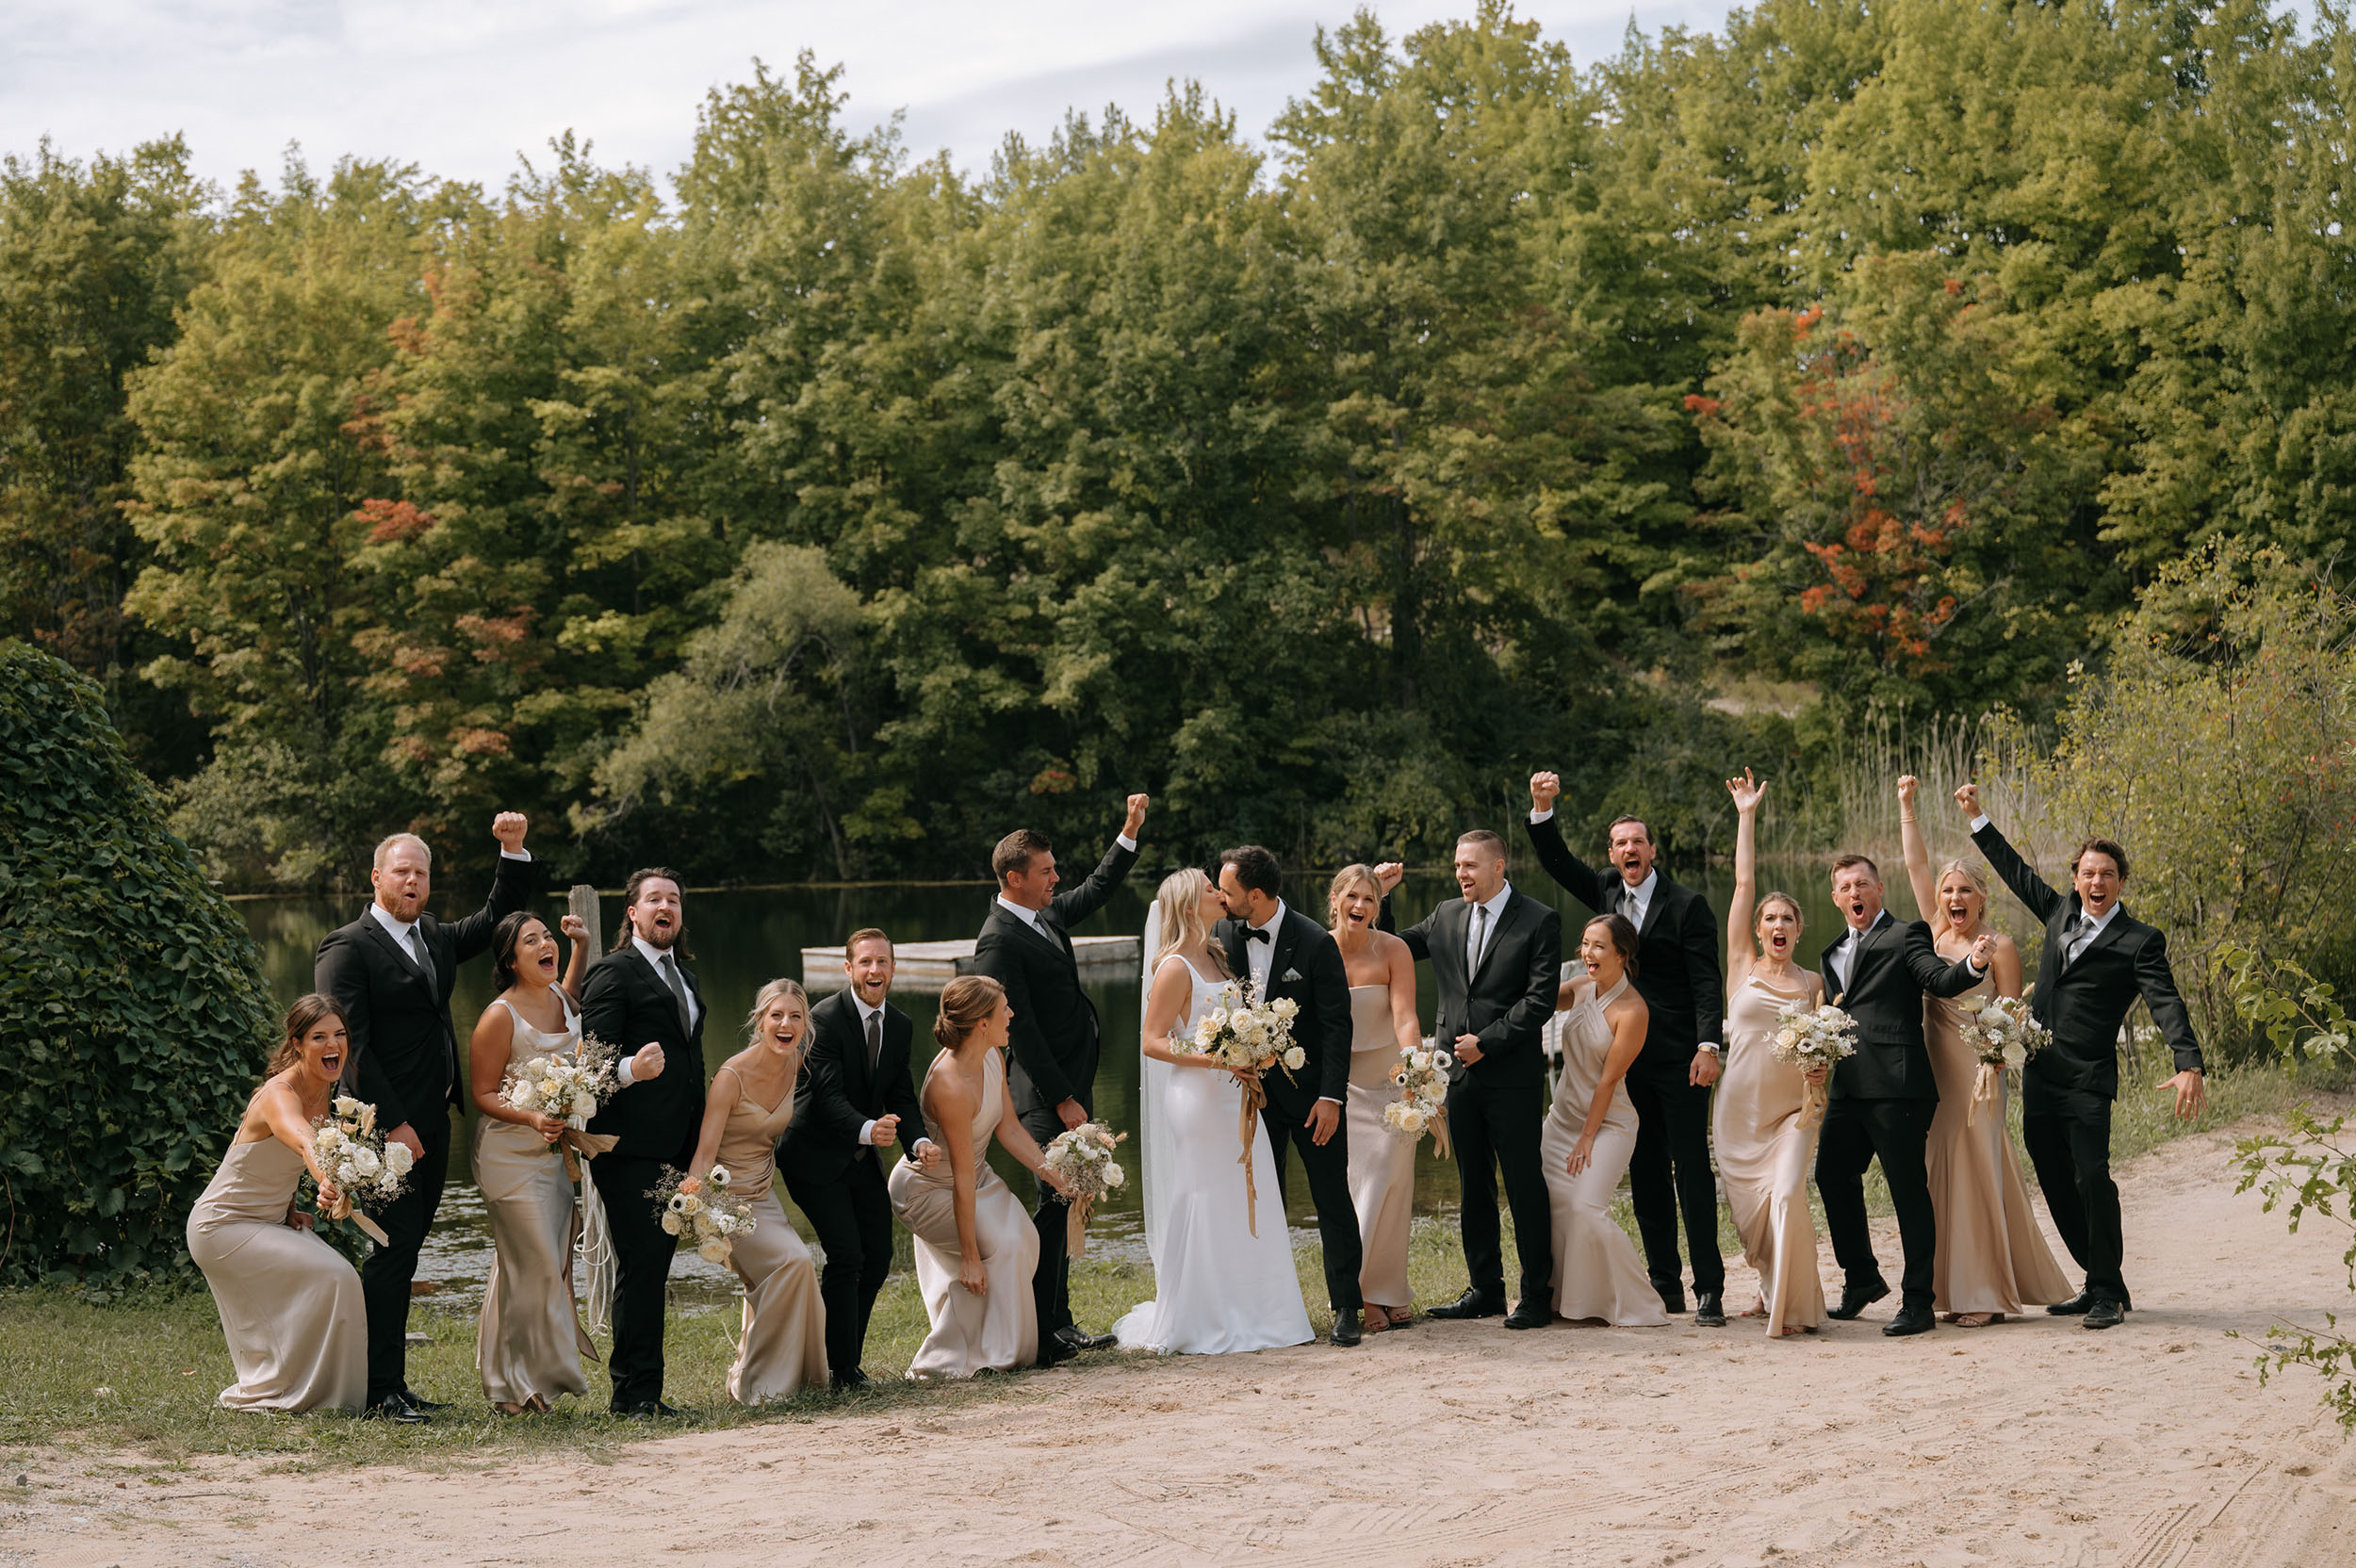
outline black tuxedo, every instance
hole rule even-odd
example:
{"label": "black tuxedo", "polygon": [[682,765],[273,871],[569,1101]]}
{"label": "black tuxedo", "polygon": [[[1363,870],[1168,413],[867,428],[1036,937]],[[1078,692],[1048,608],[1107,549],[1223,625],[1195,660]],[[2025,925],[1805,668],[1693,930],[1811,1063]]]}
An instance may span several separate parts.
{"label": "black tuxedo", "polygon": [[911,1073],[913,1021],[888,1003],[881,1008],[878,1056],[871,1069],[859,1007],[848,986],[811,1007],[810,1045],[796,1082],[793,1118],[777,1147],[777,1164],[789,1192],[811,1221],[826,1259],[820,1288],[826,1310],[827,1359],[837,1380],[859,1368],[873,1302],[889,1275],[892,1251],[892,1217],[880,1149],[859,1140],[863,1126],[887,1115],[898,1117],[898,1141],[912,1158],[925,1129]]}
{"label": "black tuxedo", "polygon": [[[1317,1215],[1329,1301],[1334,1312],[1361,1310],[1363,1241],[1349,1184],[1347,1111],[1352,1027],[1347,971],[1331,931],[1286,905],[1267,938],[1270,955],[1261,1000],[1291,999],[1300,1007],[1292,1025],[1292,1040],[1304,1052],[1303,1065],[1289,1074],[1280,1067],[1262,1075],[1268,1102],[1261,1118],[1277,1170],[1279,1223],[1283,1222],[1288,1146],[1299,1151]],[[1249,926],[1231,917],[1217,923],[1212,938],[1222,949],[1231,973],[1247,982],[1251,972]],[[1320,1148],[1306,1123],[1319,1099],[1334,1102],[1338,1115],[1332,1137]]]}
{"label": "black tuxedo", "polygon": [[1926,923],[1897,921],[1885,910],[1859,939],[1847,930],[1825,950],[1843,954],[1841,976],[1824,960],[1824,991],[1856,1021],[1856,1054],[1834,1068],[1815,1172],[1835,1251],[1851,1286],[1867,1286],[1882,1281],[1867,1226],[1862,1177],[1870,1162],[1878,1157],[1900,1226],[1904,1258],[1902,1298],[1927,1314],[1932,1308],[1937,1224],[1927,1183],[1926,1142],[1939,1098],[1924,1039],[1923,997],[1958,995],[1982,978],[1964,959],[1951,964],[1939,956]]}
{"label": "black tuxedo", "polygon": [[2204,1070],[2201,1051],[2175,984],[2163,933],[2119,907],[2073,959],[2064,962],[2065,939],[2082,912],[2078,893],[2062,894],[2043,881],[1990,823],[1972,836],[1999,875],[2046,928],[2031,1012],[2053,1032],[2053,1041],[2023,1069],[2023,1137],[2059,1233],[2086,1274],[2086,1292],[2125,1303],[2122,1231],[2117,1187],[2109,1173],[2110,1110],[2118,1086],[2117,1040],[2126,1014],[2140,995],[2168,1043],[2176,1070]]}
{"label": "black tuxedo", "polygon": [[629,1057],[648,1042],[660,1044],[665,1060],[661,1074],[619,1088],[589,1123],[589,1132],[616,1136],[614,1148],[590,1161],[590,1174],[607,1212],[617,1268],[609,1366],[612,1407],[619,1413],[660,1400],[663,1392],[664,1312],[668,1273],[678,1240],[662,1230],[651,1193],[666,1166],[686,1172],[698,1136],[706,1087],[703,1034],[709,1012],[693,972],[679,965],[683,983],[695,1006],[693,1023],[682,1018],[675,993],[627,936],[623,946],[592,963],[583,985],[581,1027]]}
{"label": "black tuxedo", "polygon": [[[1651,1280],[1668,1300],[1682,1293],[1678,1220],[1682,1213],[1696,1293],[1719,1294],[1724,1289],[1724,1267],[1718,1246],[1716,1178],[1710,1158],[1710,1089],[1692,1083],[1692,1065],[1699,1042],[1718,1040],[1726,993],[1718,921],[1702,894],[1671,881],[1655,869],[1655,887],[1645,906],[1631,983],[1650,1010],[1646,1040],[1625,1081],[1640,1124],[1629,1168],[1630,1197]],[[1541,867],[1595,914],[1625,913],[1626,881],[1612,868],[1593,869],[1563,843],[1556,817],[1528,825],[1529,837]]]}
{"label": "black tuxedo", "polygon": [[[1447,901],[1399,935],[1416,957],[1432,963],[1437,994],[1435,1037],[1451,1051],[1461,1034],[1479,1037],[1481,1060],[1459,1070],[1449,1086],[1446,1109],[1461,1183],[1460,1225],[1472,1289],[1503,1300],[1502,1241],[1492,1167],[1500,1175],[1513,1218],[1520,1265],[1521,1299],[1552,1305],[1551,1212],[1539,1150],[1544,1113],[1543,1028],[1553,1014],[1562,960],[1561,917],[1553,907],[1513,889],[1469,975],[1464,962],[1474,906],[1461,898]],[[1392,923],[1387,899],[1381,923]]]}
{"label": "black tuxedo", "polygon": [[501,856],[486,905],[471,916],[447,923],[422,912],[415,927],[434,968],[432,981],[372,912],[327,935],[316,952],[314,988],[335,999],[344,1010],[350,1045],[340,1088],[376,1106],[380,1129],[411,1126],[424,1149],[401,1197],[369,1212],[387,1236],[360,1267],[368,1323],[368,1402],[404,1391],[406,1325],[418,1253],[439,1205],[450,1150],[450,1106],[460,1102],[466,1077],[449,1006],[458,965],[486,951],[499,920],[527,905],[535,881],[535,862]]}
{"label": "black tuxedo", "polygon": [[[1009,1030],[1008,1092],[1022,1124],[1042,1147],[1065,1130],[1056,1107],[1069,1099],[1092,1115],[1094,1080],[1100,1051],[1100,1027],[1095,1008],[1080,982],[1068,928],[1098,912],[1134,866],[1137,852],[1115,841],[1092,874],[1078,886],[1057,893],[1039,917],[1046,935],[993,899],[976,942],[973,972],[994,978],[1006,988],[1014,1016]],[[1068,1302],[1067,1211],[1060,1198],[1041,1182],[1034,1216],[1041,1248],[1033,1283],[1041,1342],[1072,1324]]]}

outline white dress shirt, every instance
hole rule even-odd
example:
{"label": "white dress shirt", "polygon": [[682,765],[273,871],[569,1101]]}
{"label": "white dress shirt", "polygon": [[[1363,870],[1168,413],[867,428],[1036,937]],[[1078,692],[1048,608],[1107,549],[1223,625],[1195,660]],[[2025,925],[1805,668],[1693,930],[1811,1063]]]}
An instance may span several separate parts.
{"label": "white dress shirt", "polygon": [[1503,910],[1512,896],[1511,882],[1501,882],[1498,891],[1489,899],[1475,906],[1474,913],[1468,916],[1465,956],[1465,971],[1468,983],[1482,956],[1495,939]]}
{"label": "white dress shirt", "polygon": [[[883,1026],[881,1005],[870,1006],[855,989],[850,993],[858,1016],[860,1048],[864,1050],[867,1032],[872,1019],[879,1036]],[[863,1147],[874,1147],[872,1135],[877,1119],[869,1119],[862,1123],[858,1141]],[[928,1137],[920,1135],[912,1147],[919,1152],[932,1142]]]}
{"label": "white dress shirt", "polygon": [[[633,933],[632,946],[655,971],[659,979],[663,977],[663,961],[668,950],[657,948]],[[630,1086],[634,1081],[632,1067],[633,1054],[623,1054],[615,1066],[617,1082],[623,1086]],[[685,994],[688,1012],[687,1026],[691,1033],[701,1013],[696,1004],[692,988],[687,987],[682,972],[681,988]],[[666,991],[669,983],[664,981]]]}
{"label": "white dress shirt", "polygon": [[[1254,996],[1265,996],[1272,965],[1274,942],[1286,912],[1286,906],[1280,898],[1272,914],[1263,923],[1248,923],[1248,929],[1267,932],[1267,940],[1245,940],[1247,967]],[[1334,1097],[1319,1096],[1319,1102],[1341,1104]]]}
{"label": "white dress shirt", "polygon": [[1625,890],[1620,896],[1634,903],[1632,911],[1623,910],[1625,914],[1641,932],[1648,916],[1650,903],[1659,886],[1660,879],[1657,870],[1648,870],[1644,880],[1631,889],[1628,887],[1623,877],[1620,885]]}
{"label": "white dress shirt", "polygon": [[2074,938],[2066,934],[2063,939],[2063,953],[2064,968],[2072,963],[2108,925],[2119,910],[2120,905],[2114,900],[2099,917],[2086,914],[2082,903],[2076,920],[2086,923]]}
{"label": "white dress shirt", "polygon": [[1862,932],[1854,926],[1845,927],[1843,936],[1824,956],[1824,966],[1832,971],[1833,989],[1836,995],[1845,991],[1852,976],[1851,966],[1858,945],[1868,937],[1881,928],[1882,924],[1894,919],[1885,907]]}

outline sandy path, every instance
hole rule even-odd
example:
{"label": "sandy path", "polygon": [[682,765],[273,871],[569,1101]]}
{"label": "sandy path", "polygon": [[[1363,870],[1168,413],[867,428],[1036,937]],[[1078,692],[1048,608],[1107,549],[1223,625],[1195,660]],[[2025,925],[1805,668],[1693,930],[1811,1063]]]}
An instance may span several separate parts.
{"label": "sandy path", "polygon": [[1814,1340],[1771,1345],[1740,1323],[1725,1331],[1423,1324],[1349,1354],[1319,1346],[1243,1358],[1104,1364],[1032,1378],[1002,1399],[653,1441],[601,1467],[546,1458],[452,1476],[374,1470],[352,1478],[256,1478],[221,1460],[126,1495],[106,1482],[0,1493],[0,1564],[848,1562],[1605,1564],[2078,1564],[2146,1568],[2356,1564],[2356,1454],[2316,1405],[2317,1382],[2302,1373],[2260,1389],[2247,1347],[2225,1332],[2348,1302],[2332,1233],[2315,1225],[2298,1237],[2232,1186],[2224,1135],[2182,1140],[2123,1171],[2135,1315],[2104,1335],[2051,1318],[1892,1343],[1877,1332],[1888,1305]]}

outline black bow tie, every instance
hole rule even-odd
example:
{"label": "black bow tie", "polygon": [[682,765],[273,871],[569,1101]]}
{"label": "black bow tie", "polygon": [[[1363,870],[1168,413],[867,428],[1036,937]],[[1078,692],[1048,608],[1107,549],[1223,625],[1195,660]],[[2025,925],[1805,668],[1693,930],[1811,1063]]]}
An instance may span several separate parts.
{"label": "black bow tie", "polygon": [[1272,939],[1269,932],[1265,928],[1247,927],[1245,933],[1246,941],[1270,941],[1272,946]]}

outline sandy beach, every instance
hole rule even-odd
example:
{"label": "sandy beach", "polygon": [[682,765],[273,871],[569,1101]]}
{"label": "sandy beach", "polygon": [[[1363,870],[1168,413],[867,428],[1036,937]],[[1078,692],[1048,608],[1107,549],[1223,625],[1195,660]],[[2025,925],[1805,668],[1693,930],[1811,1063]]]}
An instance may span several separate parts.
{"label": "sandy beach", "polygon": [[[1349,1353],[1321,1346],[1240,1357],[1157,1361],[1100,1353],[984,1399],[650,1440],[608,1463],[552,1457],[455,1470],[267,1473],[227,1458],[161,1467],[132,1456],[55,1451],[0,1495],[0,1564],[635,1563],[639,1562],[1658,1564],[2100,1565],[2103,1568],[2316,1568],[2356,1561],[2356,1457],[2302,1372],[2260,1388],[2244,1333],[2349,1305],[2336,1227],[2312,1222],[2297,1236],[2233,1185],[2229,1132],[2184,1138],[2121,1169],[2135,1315],[2108,1334],[2049,1317],[1890,1342],[1879,1333],[1892,1302],[1820,1335],[1776,1345],[1739,1319],[1725,1331],[1556,1328],[1533,1332],[1426,1321]],[[1753,1281],[1737,1264],[1727,1300],[1747,1303]],[[1895,1269],[1895,1232],[1883,1225],[1882,1256]]]}

